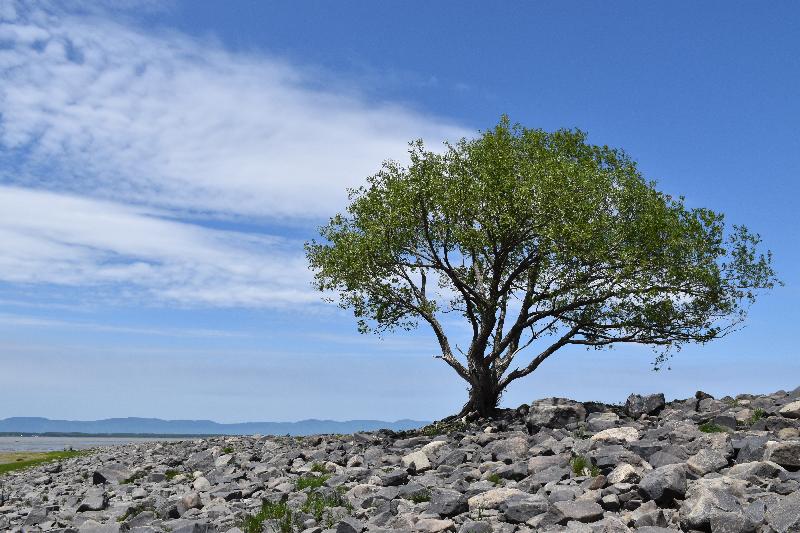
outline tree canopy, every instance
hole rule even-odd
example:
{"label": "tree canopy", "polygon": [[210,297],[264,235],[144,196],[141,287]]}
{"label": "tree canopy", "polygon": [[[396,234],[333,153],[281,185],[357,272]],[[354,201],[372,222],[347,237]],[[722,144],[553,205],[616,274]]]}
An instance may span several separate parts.
{"label": "tree canopy", "polygon": [[[442,353],[436,354],[470,384],[470,398],[463,411],[491,415],[505,386],[531,373],[548,357],[568,344],[599,348],[617,343],[639,343],[661,348],[656,363],[663,362],[666,349],[692,342],[703,343],[727,334],[742,323],[759,290],[771,288],[777,282],[768,251],[760,251],[760,237],[739,224],[726,228],[723,215],[706,208],[688,208],[683,200],[658,191],[623,150],[589,144],[585,133],[577,130],[546,131],[513,125],[504,116],[497,126],[473,139],[463,139],[439,152],[427,150],[422,141],[411,142],[408,166],[390,160],[361,187],[350,191],[348,212],[334,216],[320,231],[322,240],[308,242],[305,250],[319,290],[334,294],[340,306],[353,310],[362,332],[412,328],[423,322],[433,330]],[[471,341],[461,349],[452,345],[442,317],[453,312],[463,317],[471,331]],[[534,355],[526,364],[512,367],[515,357],[528,347]]]}

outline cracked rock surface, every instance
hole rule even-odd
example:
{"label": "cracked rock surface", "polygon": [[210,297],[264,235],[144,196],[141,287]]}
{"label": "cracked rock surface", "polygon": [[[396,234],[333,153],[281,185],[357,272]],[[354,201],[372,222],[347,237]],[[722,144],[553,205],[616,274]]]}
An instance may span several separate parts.
{"label": "cracked rock surface", "polygon": [[417,431],[286,437],[237,436],[125,445],[98,449],[78,457],[0,476],[0,531],[123,532],[258,532],[355,533],[401,531],[466,533],[560,531],[588,533],[693,531],[773,533],[800,532],[800,388],[766,395],[742,395],[717,399],[700,392],[693,398],[666,402],[663,395],[631,396],[623,406],[552,398],[500,412],[493,420],[448,420]]}

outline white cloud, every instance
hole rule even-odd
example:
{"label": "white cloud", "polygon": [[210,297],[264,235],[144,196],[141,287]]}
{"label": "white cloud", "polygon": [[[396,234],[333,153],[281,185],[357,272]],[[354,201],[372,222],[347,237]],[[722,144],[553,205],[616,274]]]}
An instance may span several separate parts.
{"label": "white cloud", "polygon": [[98,17],[39,16],[0,25],[0,39],[11,44],[0,53],[0,67],[5,73],[0,96],[0,142],[6,151],[22,153],[15,165],[18,174],[7,177],[20,182],[172,208],[269,217],[300,217],[328,215],[343,205],[346,187],[359,184],[387,158],[404,159],[407,140],[420,137],[430,140],[459,137],[465,132],[447,123],[392,104],[372,104],[338,86],[318,87],[331,78],[270,57],[229,53],[213,42],[196,40],[177,33],[148,34]]}
{"label": "white cloud", "polygon": [[4,247],[0,260],[0,281],[16,283],[41,283],[99,287],[124,284],[155,299],[189,304],[264,306],[314,302],[319,298],[309,288],[310,274],[299,251],[300,243],[280,238],[217,230],[161,218],[156,211],[110,202],[0,185],[0,240]]}
{"label": "white cloud", "polygon": [[119,297],[142,297],[190,305],[249,306],[300,304],[319,301],[311,290],[301,242],[231,229],[224,231],[185,222],[186,218],[279,224],[306,224],[343,208],[347,187],[358,185],[387,158],[405,159],[406,141],[420,136],[431,142],[466,134],[453,124],[389,103],[372,103],[326,73],[298,67],[270,56],[227,52],[219,43],[172,32],[151,32],[115,22],[100,9],[81,8],[81,15],[69,14],[55,4],[0,2],[0,243],[0,282],[19,284],[53,284],[111,290]]}

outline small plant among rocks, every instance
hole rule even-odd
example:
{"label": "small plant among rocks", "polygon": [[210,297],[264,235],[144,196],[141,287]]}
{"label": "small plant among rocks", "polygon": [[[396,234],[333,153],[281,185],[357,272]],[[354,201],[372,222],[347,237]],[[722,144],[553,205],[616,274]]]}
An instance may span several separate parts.
{"label": "small plant among rocks", "polygon": [[222,453],[227,455],[228,454],[232,454],[234,451],[233,447],[227,446],[222,449]]}
{"label": "small plant among rocks", "polygon": [[248,515],[240,522],[239,527],[244,533],[263,533],[266,521],[274,521],[272,524],[274,531],[281,533],[294,533],[299,526],[296,522],[292,512],[285,501],[273,502],[265,500],[262,504],[261,508],[256,514]]}
{"label": "small plant among rocks", "polygon": [[295,484],[297,490],[303,490],[309,488],[313,490],[322,487],[331,476],[328,474],[317,476],[302,476],[298,478]]}
{"label": "small plant among rocks", "polygon": [[707,422],[699,426],[699,431],[706,433],[721,433],[726,432],[729,430],[723,426],[716,424],[712,422]]}
{"label": "small plant among rocks", "polygon": [[423,490],[415,493],[410,498],[413,503],[417,504],[427,502],[429,502],[431,498],[431,493],[427,490]]}
{"label": "small plant among rocks", "polygon": [[421,435],[432,437],[449,434],[466,430],[468,426],[465,422],[459,419],[449,421],[441,421],[430,424],[418,430]]}
{"label": "small plant among rocks", "polygon": [[488,476],[487,475],[487,480],[496,485],[498,485],[503,481],[497,473],[493,473]]}
{"label": "small plant among rocks", "polygon": [[323,464],[319,463],[313,463],[310,470],[313,472],[319,473],[324,475],[327,474],[327,470],[325,466]]}
{"label": "small plant among rocks", "polygon": [[766,412],[761,408],[756,408],[753,412],[751,416],[748,418],[747,423],[751,426],[766,416]]}
{"label": "small plant among rocks", "polygon": [[600,474],[600,469],[584,456],[575,456],[570,463],[573,471],[576,476],[588,476],[595,477]]}

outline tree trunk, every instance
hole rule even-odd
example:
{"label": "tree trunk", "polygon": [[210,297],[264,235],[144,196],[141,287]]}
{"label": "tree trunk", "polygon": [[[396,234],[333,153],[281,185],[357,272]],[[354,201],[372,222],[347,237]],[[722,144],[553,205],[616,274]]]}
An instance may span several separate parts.
{"label": "tree trunk", "polygon": [[501,393],[498,381],[487,375],[473,383],[469,392],[469,399],[457,416],[462,417],[476,412],[482,418],[491,418],[496,412]]}

